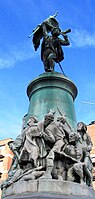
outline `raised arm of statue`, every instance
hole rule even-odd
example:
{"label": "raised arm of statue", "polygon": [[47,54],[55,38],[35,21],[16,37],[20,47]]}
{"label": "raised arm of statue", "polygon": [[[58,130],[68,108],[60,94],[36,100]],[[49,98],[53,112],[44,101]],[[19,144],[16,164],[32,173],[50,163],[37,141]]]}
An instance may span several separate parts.
{"label": "raised arm of statue", "polygon": [[70,42],[67,35],[63,34],[62,35],[64,39],[65,40],[59,39],[60,45],[65,46],[71,45],[70,44]]}

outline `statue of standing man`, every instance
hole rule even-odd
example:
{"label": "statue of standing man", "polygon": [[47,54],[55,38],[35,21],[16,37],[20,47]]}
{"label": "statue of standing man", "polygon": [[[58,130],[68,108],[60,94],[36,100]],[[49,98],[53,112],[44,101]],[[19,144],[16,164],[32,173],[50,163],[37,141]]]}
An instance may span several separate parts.
{"label": "statue of standing man", "polygon": [[[33,34],[33,43],[35,50],[35,52],[38,48],[40,44],[40,40],[43,39],[42,41],[41,48],[41,59],[44,65],[44,68],[45,72],[50,72],[54,71],[55,65],[55,63],[58,63],[60,67],[63,74],[64,74],[63,70],[60,64],[60,63],[64,58],[64,53],[61,46],[66,46],[70,45],[70,43],[67,35],[66,34],[72,31],[69,29],[63,32],[59,27],[59,24],[55,18],[56,17],[58,13],[55,13],[55,15],[51,16],[45,20],[44,20],[42,24],[38,25],[29,37],[30,38]],[[61,35],[64,37],[62,38],[58,37]]]}

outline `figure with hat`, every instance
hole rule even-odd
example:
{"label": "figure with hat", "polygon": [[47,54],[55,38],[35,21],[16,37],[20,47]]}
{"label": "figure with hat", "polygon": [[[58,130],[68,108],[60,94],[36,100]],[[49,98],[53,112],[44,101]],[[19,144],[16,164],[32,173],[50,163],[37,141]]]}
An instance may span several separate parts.
{"label": "figure with hat", "polygon": [[[41,39],[44,39],[42,40],[41,49],[41,59],[44,65],[44,68],[45,72],[50,72],[54,71],[55,65],[55,63],[58,63],[63,74],[64,74],[63,70],[60,63],[64,58],[64,54],[61,46],[66,46],[70,45],[70,42],[68,38],[67,33],[71,32],[71,29],[67,29],[66,31],[61,31],[60,27],[59,29],[59,24],[57,20],[55,19],[58,14],[58,12],[57,11],[54,15],[49,17],[40,24],[34,29],[32,33],[29,37],[30,38],[33,34],[33,39],[32,39],[35,50],[35,52],[38,48],[40,44]],[[63,37],[64,38],[60,38],[59,35],[62,35]]]}

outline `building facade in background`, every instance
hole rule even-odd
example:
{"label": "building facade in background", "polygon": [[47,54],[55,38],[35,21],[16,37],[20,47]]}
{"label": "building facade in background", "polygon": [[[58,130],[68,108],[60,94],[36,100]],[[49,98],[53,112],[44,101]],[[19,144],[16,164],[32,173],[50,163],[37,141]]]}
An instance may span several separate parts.
{"label": "building facade in background", "polygon": [[93,147],[91,152],[91,156],[93,165],[93,186],[95,190],[95,121],[94,121],[90,123],[87,127],[88,132],[90,136],[93,143]]}
{"label": "building facade in background", "polygon": [[[9,147],[7,143],[10,141],[12,141],[12,139],[11,138],[7,138],[9,139],[0,140],[0,185],[1,183],[4,179],[5,181],[8,176],[8,172],[10,168],[12,162],[13,154]],[[1,189],[0,191],[0,199],[1,197]]]}

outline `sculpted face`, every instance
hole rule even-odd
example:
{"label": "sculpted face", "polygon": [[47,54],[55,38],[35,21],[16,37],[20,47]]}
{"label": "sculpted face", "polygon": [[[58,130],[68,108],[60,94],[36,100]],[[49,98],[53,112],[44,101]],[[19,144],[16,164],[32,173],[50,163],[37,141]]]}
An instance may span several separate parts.
{"label": "sculpted face", "polygon": [[54,28],[51,32],[53,36],[59,36],[61,31],[59,28]]}
{"label": "sculpted face", "polygon": [[69,136],[69,142],[75,142],[76,139],[75,134],[76,133],[71,133]]}
{"label": "sculpted face", "polygon": [[46,126],[50,124],[50,123],[54,121],[54,117],[52,113],[47,114],[44,118],[44,125]]}
{"label": "sculpted face", "polygon": [[27,123],[28,126],[32,126],[30,125],[32,124],[36,121],[32,118],[32,120],[30,117]]}
{"label": "sculpted face", "polygon": [[31,126],[31,119],[29,119],[27,123],[28,126]]}
{"label": "sculpted face", "polygon": [[77,130],[80,131],[86,131],[87,129],[86,125],[82,122],[79,122],[77,125]]}
{"label": "sculpted face", "polygon": [[57,118],[57,121],[59,121],[64,124],[66,121],[66,116],[61,116]]}
{"label": "sculpted face", "polygon": [[27,125],[30,126],[34,123],[37,123],[38,121],[36,117],[32,116],[30,116],[29,121],[28,119]]}
{"label": "sculpted face", "polygon": [[77,129],[79,131],[83,130],[83,123],[81,121],[79,124],[78,122]]}

